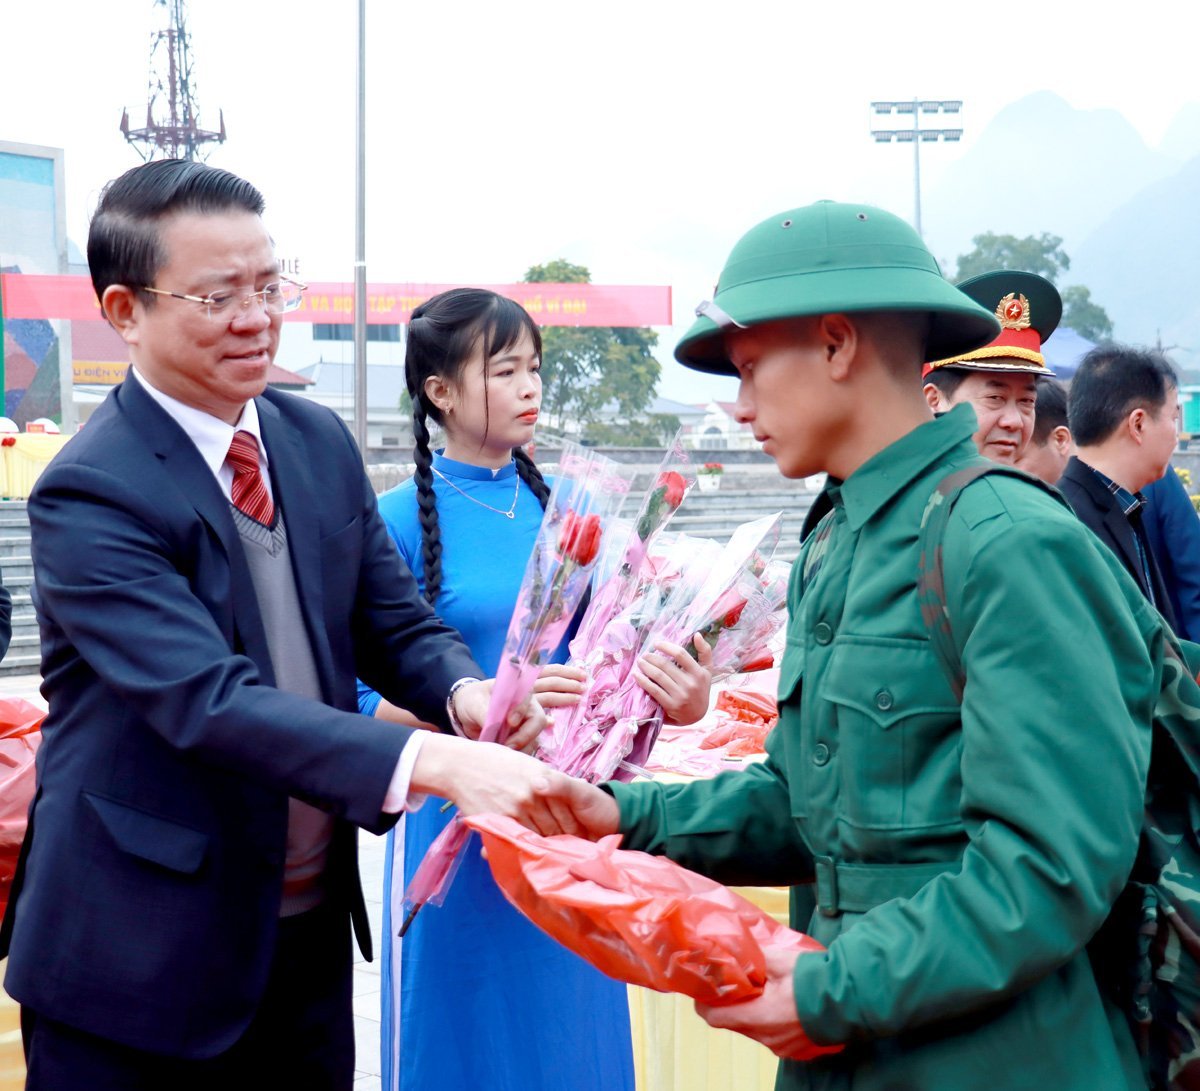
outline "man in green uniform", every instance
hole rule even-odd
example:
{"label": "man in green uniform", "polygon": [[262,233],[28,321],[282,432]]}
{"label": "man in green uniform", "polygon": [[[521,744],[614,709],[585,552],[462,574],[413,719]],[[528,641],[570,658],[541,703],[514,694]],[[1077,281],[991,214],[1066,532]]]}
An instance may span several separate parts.
{"label": "man in green uniform", "polygon": [[[917,600],[918,530],[932,491],[950,472],[978,462],[973,410],[963,405],[932,421],[918,381],[923,361],[969,351],[996,336],[996,320],[945,281],[917,233],[891,214],[869,207],[824,202],[778,215],[751,230],[732,251],[715,294],[675,351],[680,362],[698,370],[739,375],[737,411],[789,479],[827,471],[834,509],[805,543],[792,575],[778,724],[761,765],[690,784],[611,784],[606,792],[576,783],[559,803],[565,832],[623,833],[625,847],[662,854],[727,883],[793,885],[792,923],[828,946],[824,954],[769,954],[770,979],[760,999],[701,1012],[712,1023],[758,1038],[782,1057],[778,1088],[941,1091],[1122,1090],[1143,1086],[1133,1041],[1119,1013],[1101,996],[1085,949],[1130,873],[1138,843],[1158,675],[1148,648],[1158,646],[1159,620],[1120,584],[1121,575],[1069,511],[1034,484],[1008,477],[984,477],[961,494],[943,538],[946,603],[966,682],[960,705],[934,652]],[[815,1057],[814,1045],[843,1045],[836,1055]]]}

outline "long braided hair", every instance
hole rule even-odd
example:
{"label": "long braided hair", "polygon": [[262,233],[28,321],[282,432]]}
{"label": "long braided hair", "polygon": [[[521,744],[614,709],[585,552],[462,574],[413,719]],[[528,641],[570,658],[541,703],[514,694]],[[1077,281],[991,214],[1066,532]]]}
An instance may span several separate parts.
{"label": "long braided hair", "polygon": [[[425,599],[433,605],[441,590],[443,552],[434,490],[428,419],[441,426],[444,422],[440,409],[425,397],[425,382],[431,376],[457,385],[477,345],[483,346],[485,397],[488,360],[512,347],[527,332],[539,357],[542,351],[541,332],[526,311],[514,301],[484,289],[458,288],[436,295],[414,310],[409,326],[405,362],[405,376],[413,414],[415,476],[421,533]],[[525,449],[515,447],[513,452],[517,473],[545,508],[551,490]]]}

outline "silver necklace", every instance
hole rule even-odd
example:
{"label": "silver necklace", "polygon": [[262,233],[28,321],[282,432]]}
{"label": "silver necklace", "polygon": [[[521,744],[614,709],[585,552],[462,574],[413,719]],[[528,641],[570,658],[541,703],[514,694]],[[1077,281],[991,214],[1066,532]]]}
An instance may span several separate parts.
{"label": "silver necklace", "polygon": [[502,515],[511,520],[515,518],[515,509],[518,501],[520,484],[520,474],[514,474],[515,486],[513,500],[508,510],[503,510],[487,504],[477,499],[462,489],[435,467],[431,467],[434,473],[449,486],[468,500],[488,510]]}

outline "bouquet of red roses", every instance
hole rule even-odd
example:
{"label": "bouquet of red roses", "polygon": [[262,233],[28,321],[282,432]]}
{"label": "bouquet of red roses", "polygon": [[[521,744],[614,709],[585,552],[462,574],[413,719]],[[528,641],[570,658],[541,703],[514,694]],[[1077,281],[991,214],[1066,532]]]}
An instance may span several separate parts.
{"label": "bouquet of red roses", "polygon": [[[481,741],[504,742],[509,714],[530,697],[539,674],[562,641],[584,595],[605,539],[606,528],[628,491],[630,480],[618,463],[590,449],[568,444],[562,453],[538,537],[532,551],[510,623],[492,691]],[[405,892],[405,905],[410,907],[405,928],[422,904],[442,904],[470,831],[457,818],[446,827],[431,846]]]}
{"label": "bouquet of red roses", "polygon": [[572,662],[584,666],[590,676],[587,691],[579,705],[556,716],[553,728],[543,735],[543,758],[564,772],[595,782],[613,778],[630,779],[641,771],[662,727],[662,709],[637,683],[632,669],[639,658],[665,639],[695,651],[691,639],[698,632],[713,651],[713,671],[723,677],[741,668],[752,653],[760,654],[766,628],[783,623],[762,582],[778,539],[781,517],[778,513],[741,526],[726,547],[686,537],[663,542],[666,548],[646,555],[631,601],[614,615],[603,617],[589,628],[591,643],[582,647],[578,636],[572,643]]}

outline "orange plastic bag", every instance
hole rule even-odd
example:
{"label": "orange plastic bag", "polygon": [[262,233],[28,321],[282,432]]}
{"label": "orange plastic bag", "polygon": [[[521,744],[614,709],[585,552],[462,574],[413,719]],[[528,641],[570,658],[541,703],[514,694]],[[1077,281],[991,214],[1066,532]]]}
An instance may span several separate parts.
{"label": "orange plastic bag", "polygon": [[0,699],[0,916],[4,914],[26,826],[28,811],[35,789],[35,756],[41,740],[40,726],[46,715],[40,708],[20,698]]}
{"label": "orange plastic bag", "polygon": [[538,927],[612,978],[664,992],[679,992],[708,1005],[736,1003],[759,997],[767,980],[764,946],[811,953],[825,950],[816,940],[787,928],[732,890],[661,857],[618,848],[619,836],[606,837],[595,843],[571,836],[544,837],[498,815],[479,815],[464,820],[482,835],[492,873],[507,898]]}
{"label": "orange plastic bag", "polygon": [[714,707],[723,720],[702,739],[699,745],[701,749],[715,749],[724,747],[727,757],[739,757],[762,753],[765,749],[766,736],[778,720],[777,702],[773,696],[750,690],[724,690],[719,694]]}

